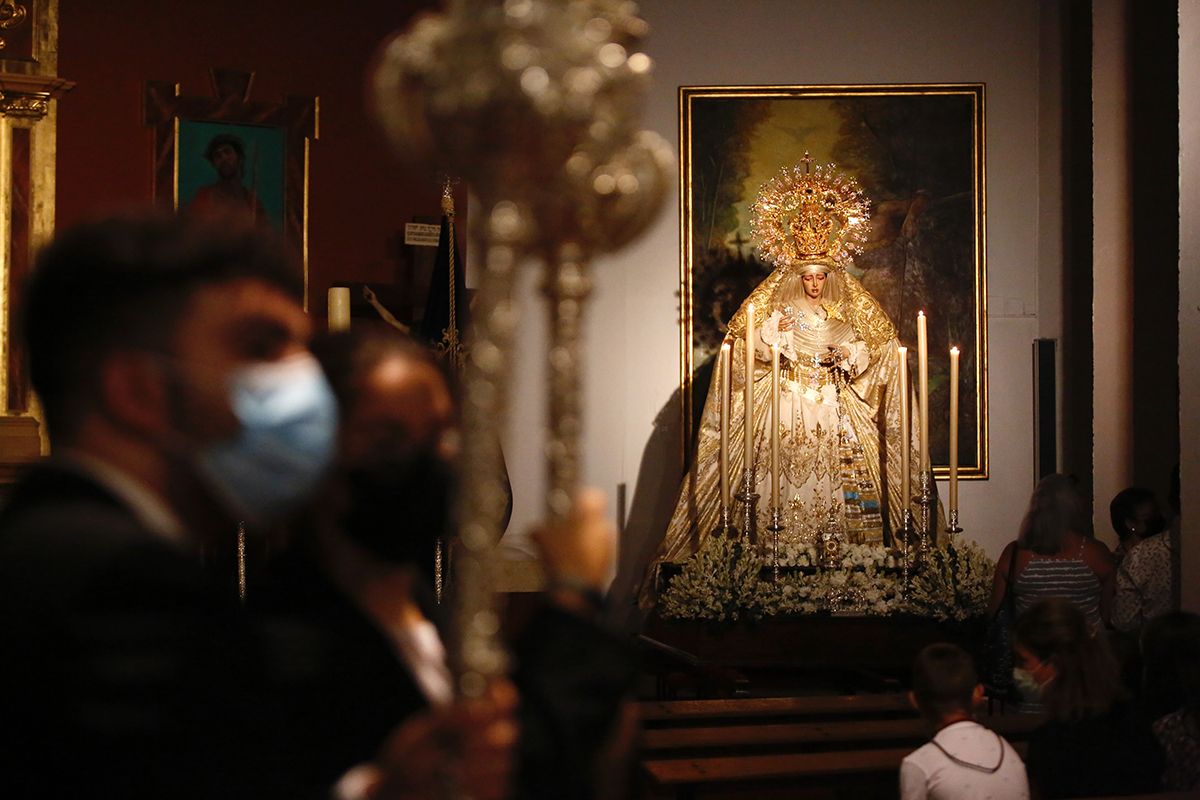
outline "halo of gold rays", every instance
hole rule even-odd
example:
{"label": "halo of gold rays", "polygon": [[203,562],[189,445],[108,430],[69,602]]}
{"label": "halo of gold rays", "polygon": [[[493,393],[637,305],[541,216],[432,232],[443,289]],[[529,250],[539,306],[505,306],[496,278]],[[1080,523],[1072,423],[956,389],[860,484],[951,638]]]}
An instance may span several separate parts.
{"label": "halo of gold rays", "polygon": [[799,164],[783,168],[778,175],[765,182],[751,208],[751,231],[758,241],[760,256],[777,267],[791,267],[815,260],[829,261],[838,264],[861,250],[869,228],[870,203],[857,181],[832,164],[815,166],[807,152]]}

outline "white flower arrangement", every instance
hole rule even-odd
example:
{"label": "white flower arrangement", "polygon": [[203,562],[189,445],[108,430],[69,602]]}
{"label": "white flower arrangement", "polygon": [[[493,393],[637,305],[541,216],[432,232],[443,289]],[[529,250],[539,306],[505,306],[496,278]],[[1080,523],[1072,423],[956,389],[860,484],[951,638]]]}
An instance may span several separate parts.
{"label": "white flower arrangement", "polygon": [[818,569],[819,560],[814,546],[780,546],[781,573],[777,582],[770,581],[770,561],[736,540],[712,535],[674,578],[660,597],[660,613],[664,618],[721,622],[776,616],[791,616],[829,612],[876,616],[904,613],[941,620],[964,620],[983,615],[989,595],[994,565],[977,543],[962,540],[934,549],[925,568],[911,573],[907,597],[903,591],[903,575],[896,552],[881,545],[843,545],[840,566],[830,569]]}

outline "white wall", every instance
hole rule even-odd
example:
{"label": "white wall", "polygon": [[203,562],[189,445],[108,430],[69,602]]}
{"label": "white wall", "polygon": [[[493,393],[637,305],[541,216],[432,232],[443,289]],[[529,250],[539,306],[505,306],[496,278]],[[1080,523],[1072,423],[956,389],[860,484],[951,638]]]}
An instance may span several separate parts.
{"label": "white wall", "polygon": [[1182,607],[1200,614],[1200,493],[1200,450],[1195,445],[1200,437],[1200,417],[1197,413],[1197,399],[1200,395],[1200,285],[1200,198],[1200,0],[1180,0],[1179,80],[1180,88],[1180,285],[1179,312],[1180,444],[1182,499],[1181,541]]}
{"label": "white wall", "polygon": [[[645,124],[673,142],[678,140],[677,86],[684,85],[856,83],[986,82],[987,195],[991,480],[967,482],[961,488],[962,525],[994,555],[1015,533],[1033,483],[1032,340],[1039,335],[1055,336],[1060,327],[1058,282],[1039,280],[1045,269],[1058,270],[1057,241],[1061,214],[1053,187],[1039,184],[1043,173],[1058,181],[1058,104],[1041,102],[1041,85],[1056,87],[1057,77],[1043,82],[1038,63],[1045,48],[1054,67],[1056,43],[1042,41],[1037,1],[896,0],[888,3],[838,0],[791,1],[645,0],[641,10],[652,28],[647,50],[656,62],[654,87],[647,103]],[[590,310],[587,379],[587,479],[615,496],[617,484],[626,483],[636,510],[623,543],[630,546],[662,534],[646,523],[674,500],[678,477],[677,443],[664,440],[655,422],[676,391],[679,379],[679,198],[673,194],[667,209],[646,237],[624,252],[596,264],[596,292]],[[525,363],[516,378],[515,401],[520,423],[509,438],[509,463],[516,491],[516,507],[508,543],[521,546],[519,533],[541,514],[535,480],[543,468],[530,434],[540,435],[541,383]],[[535,290],[526,285],[529,313],[543,313]],[[638,484],[654,488],[655,498],[633,495]],[[1040,150],[1039,125],[1048,130],[1049,148]],[[1041,196],[1054,199],[1045,209],[1038,208]],[[679,413],[671,404],[663,420]],[[528,352],[542,352],[531,339]],[[538,336],[532,323],[524,335]]]}

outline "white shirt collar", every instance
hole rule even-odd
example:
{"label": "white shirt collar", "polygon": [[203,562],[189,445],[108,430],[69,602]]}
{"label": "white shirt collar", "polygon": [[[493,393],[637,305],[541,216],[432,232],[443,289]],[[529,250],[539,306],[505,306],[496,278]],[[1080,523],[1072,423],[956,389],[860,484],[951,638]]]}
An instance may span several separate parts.
{"label": "white shirt collar", "polygon": [[74,450],[59,451],[60,459],[88,476],[110,492],[128,508],[145,528],[160,538],[180,547],[189,548],[190,542],[185,527],[166,502],[134,477],[100,458]]}

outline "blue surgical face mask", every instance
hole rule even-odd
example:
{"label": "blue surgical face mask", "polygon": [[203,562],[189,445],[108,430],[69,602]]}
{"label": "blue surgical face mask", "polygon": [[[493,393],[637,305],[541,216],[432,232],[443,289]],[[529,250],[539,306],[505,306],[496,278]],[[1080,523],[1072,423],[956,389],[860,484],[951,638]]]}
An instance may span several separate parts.
{"label": "blue surgical face mask", "polygon": [[333,458],[337,432],[337,402],[316,360],[308,353],[276,361],[247,366],[232,374],[229,384],[229,400],[241,430],[232,438],[204,447],[197,456],[198,469],[221,500],[241,520],[260,523],[274,520],[297,506],[313,488]]}

